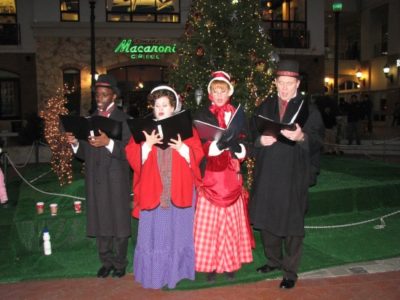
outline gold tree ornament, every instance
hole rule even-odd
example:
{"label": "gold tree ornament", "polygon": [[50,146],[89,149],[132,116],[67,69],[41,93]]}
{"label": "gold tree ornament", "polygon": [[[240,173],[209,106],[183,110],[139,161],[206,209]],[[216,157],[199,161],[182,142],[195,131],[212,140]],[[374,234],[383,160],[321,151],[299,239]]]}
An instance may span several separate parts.
{"label": "gold tree ornament", "polygon": [[65,94],[72,92],[65,87],[57,90],[56,95],[48,99],[45,103],[45,108],[41,111],[39,115],[44,121],[44,136],[50,148],[52,154],[51,161],[51,165],[52,169],[58,177],[60,185],[69,184],[73,182],[72,162],[73,154],[71,147],[68,143],[65,135],[60,128],[60,120],[59,115],[68,115],[69,112],[65,105],[67,101]]}

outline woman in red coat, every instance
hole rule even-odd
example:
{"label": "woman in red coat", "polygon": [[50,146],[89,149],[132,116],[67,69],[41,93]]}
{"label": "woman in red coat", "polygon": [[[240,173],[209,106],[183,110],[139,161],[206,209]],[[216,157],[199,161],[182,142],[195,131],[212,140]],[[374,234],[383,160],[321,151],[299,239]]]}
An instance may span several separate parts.
{"label": "woman in red coat", "polygon": [[[137,242],[134,255],[134,272],[135,280],[141,283],[143,287],[157,289],[165,287],[174,288],[179,281],[185,278],[193,280],[195,276],[194,263],[193,221],[194,215],[194,203],[196,199],[195,186],[199,185],[200,179],[199,163],[203,157],[202,147],[197,132],[193,129],[193,136],[184,140],[178,135],[175,139],[170,140],[166,149],[156,146],[162,142],[161,136],[154,131],[150,134],[144,133],[146,141],[137,145],[132,138],[126,148],[127,158],[134,172],[134,203],[133,216],[139,219]],[[148,98],[154,106],[154,118],[160,120],[169,117],[180,109],[179,98],[175,91],[167,86],[159,86],[152,90]]]}
{"label": "woman in red coat", "polygon": [[[241,140],[236,140],[228,145],[220,142],[202,140],[206,161],[202,187],[196,207],[194,231],[195,239],[196,271],[208,273],[207,280],[214,281],[217,273],[226,273],[228,279],[233,279],[235,273],[243,263],[248,263],[252,261],[252,237],[247,216],[247,203],[248,195],[243,186],[242,176],[240,172],[240,164],[246,156],[246,150]],[[235,107],[230,104],[230,98],[233,93],[233,87],[230,82],[230,76],[223,71],[213,72],[213,77],[208,86],[208,94],[211,101],[209,106],[198,112],[195,119],[221,127],[226,128],[235,111]]]}

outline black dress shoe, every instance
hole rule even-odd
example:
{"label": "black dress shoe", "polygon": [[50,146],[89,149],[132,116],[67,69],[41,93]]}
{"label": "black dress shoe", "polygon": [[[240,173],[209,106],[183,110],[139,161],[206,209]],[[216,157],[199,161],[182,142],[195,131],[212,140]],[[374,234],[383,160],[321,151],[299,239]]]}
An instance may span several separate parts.
{"label": "black dress shoe", "polygon": [[103,266],[98,270],[97,275],[97,277],[100,278],[104,278],[108,277],[110,273],[114,268],[111,266],[112,267],[107,267]]}
{"label": "black dress shoe", "polygon": [[125,268],[121,269],[114,269],[114,271],[112,275],[112,277],[115,277],[120,278],[124,276],[126,272],[125,269]]}
{"label": "black dress shoe", "polygon": [[235,278],[235,272],[227,272],[225,273],[228,280],[234,280]]}
{"label": "black dress shoe", "polygon": [[284,278],[280,284],[280,288],[285,289],[289,289],[294,288],[296,283],[295,280],[287,279]]}
{"label": "black dress shoe", "polygon": [[273,271],[279,269],[278,267],[272,267],[266,264],[267,265],[264,265],[256,269],[257,272],[260,273],[268,273]]}
{"label": "black dress shoe", "polygon": [[207,273],[206,277],[206,281],[208,282],[212,282],[211,283],[216,281],[216,278],[217,274],[214,270],[214,272]]}

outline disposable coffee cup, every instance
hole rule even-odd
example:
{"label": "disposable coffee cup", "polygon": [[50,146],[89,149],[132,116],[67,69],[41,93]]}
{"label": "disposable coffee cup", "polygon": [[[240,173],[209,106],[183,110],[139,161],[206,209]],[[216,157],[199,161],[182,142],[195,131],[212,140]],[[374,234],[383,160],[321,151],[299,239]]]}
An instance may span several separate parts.
{"label": "disposable coffee cup", "polygon": [[51,205],[50,203],[50,208],[51,214],[52,216],[56,216],[57,214],[58,208],[58,204],[56,203],[52,203]]}
{"label": "disposable coffee cup", "polygon": [[81,206],[82,202],[80,201],[74,201],[74,207],[75,213],[81,213],[82,211],[82,204]]}
{"label": "disposable coffee cup", "polygon": [[37,214],[43,214],[44,210],[44,202],[37,202],[36,205]]}

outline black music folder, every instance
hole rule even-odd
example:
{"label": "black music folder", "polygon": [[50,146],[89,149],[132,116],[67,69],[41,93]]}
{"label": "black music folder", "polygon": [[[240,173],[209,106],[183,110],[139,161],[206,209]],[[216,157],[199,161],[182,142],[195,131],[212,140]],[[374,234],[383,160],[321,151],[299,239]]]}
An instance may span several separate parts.
{"label": "black music folder", "polygon": [[235,111],[228,124],[227,123],[227,128],[223,128],[200,120],[194,120],[193,122],[199,134],[200,138],[204,140],[215,141],[219,141],[223,135],[230,138],[228,139],[237,139],[244,126],[245,126],[246,116],[243,109],[240,104]]}
{"label": "black music folder", "polygon": [[122,136],[122,122],[117,121],[112,119],[101,116],[95,116],[85,117],[79,116],[59,115],[62,126],[65,132],[72,132],[77,139],[83,140],[87,140],[90,135],[99,136],[99,129],[106,134],[109,138],[117,140],[121,140]]}
{"label": "black music folder", "polygon": [[279,135],[281,130],[285,129],[290,130],[295,130],[296,128],[295,123],[299,123],[301,127],[303,126],[308,116],[308,110],[305,105],[303,109],[304,99],[289,123],[287,123],[276,121],[264,116],[260,115],[256,115],[256,123],[257,129],[261,135],[271,135],[275,136]]}
{"label": "black music folder", "polygon": [[261,115],[257,115],[256,118],[257,129],[261,135],[272,135],[276,136],[281,133],[279,132],[284,129],[293,130],[296,128],[295,123],[282,123],[268,118]]}
{"label": "black music folder", "polygon": [[162,149],[166,149],[171,138],[176,140],[179,133],[182,141],[193,136],[192,127],[192,120],[191,115],[189,110],[183,110],[167,118],[160,120],[156,120],[151,117],[144,118],[128,119],[127,122],[133,137],[136,143],[139,143],[146,140],[143,131],[149,134],[154,130],[161,135],[163,143],[161,144],[154,144]]}

